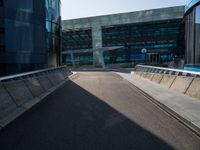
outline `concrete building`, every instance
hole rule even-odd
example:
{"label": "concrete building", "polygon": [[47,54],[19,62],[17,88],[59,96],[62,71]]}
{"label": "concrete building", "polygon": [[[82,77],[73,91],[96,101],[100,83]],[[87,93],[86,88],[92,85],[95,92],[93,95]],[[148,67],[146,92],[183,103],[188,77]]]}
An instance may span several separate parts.
{"label": "concrete building", "polygon": [[188,1],[185,8],[185,20],[186,26],[185,30],[186,34],[186,69],[195,70],[196,70],[200,71],[200,0],[188,0]]}
{"label": "concrete building", "polygon": [[60,41],[61,32],[61,28],[60,21],[61,23],[60,10],[60,0],[15,0],[17,1],[9,0],[0,0],[0,75],[6,75],[10,74],[17,73],[39,69],[48,67],[57,66],[59,65],[61,45],[61,39]]}
{"label": "concrete building", "polygon": [[[97,65],[122,64],[126,63],[131,64],[143,63],[158,64],[173,61],[178,58],[183,58],[184,54],[184,24],[183,20],[184,12],[184,6],[175,7],[156,9],[125,13],[101,16],[67,20],[62,20],[63,36],[63,55],[62,59],[63,64],[72,65],[72,59],[76,65],[92,65],[99,66]],[[110,51],[98,51],[98,49],[106,47],[111,47],[113,46],[120,46],[124,48]],[[84,52],[80,52],[85,49],[91,49],[91,51]],[[76,52],[78,49],[79,53]]]}

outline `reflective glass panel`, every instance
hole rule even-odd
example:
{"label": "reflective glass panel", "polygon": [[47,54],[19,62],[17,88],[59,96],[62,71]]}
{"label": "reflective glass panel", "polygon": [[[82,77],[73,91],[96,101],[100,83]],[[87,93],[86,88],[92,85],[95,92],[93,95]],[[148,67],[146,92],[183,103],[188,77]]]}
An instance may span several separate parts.
{"label": "reflective glass panel", "polygon": [[195,22],[198,24],[200,24],[200,6],[197,6],[196,9],[196,17]]}
{"label": "reflective glass panel", "polygon": [[46,14],[47,20],[52,20],[54,22],[59,23],[60,15],[60,0],[47,0],[45,1],[46,3]]}
{"label": "reflective glass panel", "polygon": [[46,21],[46,31],[48,32],[52,32],[52,23],[50,21]]}
{"label": "reflective glass panel", "polygon": [[3,0],[0,0],[0,6],[3,6]]}
{"label": "reflective glass panel", "polygon": [[20,11],[32,12],[33,10],[33,0],[6,0],[4,3],[5,7],[16,9]]}
{"label": "reflective glass panel", "polygon": [[196,37],[195,42],[195,64],[200,64],[200,6],[198,6],[196,7],[195,20],[196,25],[195,36],[196,36],[195,39]]}
{"label": "reflective glass panel", "polygon": [[5,21],[6,31],[5,30],[6,34],[5,38],[7,49],[10,51],[16,52],[21,51],[33,51],[34,47],[33,31],[34,29],[33,24],[26,23],[22,22],[15,21],[6,19]]}

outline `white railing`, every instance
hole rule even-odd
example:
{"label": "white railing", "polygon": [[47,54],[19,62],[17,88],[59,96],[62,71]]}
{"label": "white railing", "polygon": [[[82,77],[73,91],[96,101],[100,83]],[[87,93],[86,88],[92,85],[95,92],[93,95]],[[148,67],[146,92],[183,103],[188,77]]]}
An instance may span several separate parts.
{"label": "white railing", "polygon": [[177,69],[168,68],[160,67],[151,66],[141,65],[137,65],[136,67],[136,71],[140,71],[154,73],[168,74],[172,75],[187,76],[200,77],[200,72],[189,71],[185,70]]}
{"label": "white railing", "polygon": [[35,71],[27,72],[18,74],[12,75],[1,77],[0,78],[0,82],[5,82],[14,80],[18,80],[30,78],[35,77],[44,76],[58,72],[64,73],[62,72],[70,71],[64,66],[60,67],[54,68],[43,69]]}

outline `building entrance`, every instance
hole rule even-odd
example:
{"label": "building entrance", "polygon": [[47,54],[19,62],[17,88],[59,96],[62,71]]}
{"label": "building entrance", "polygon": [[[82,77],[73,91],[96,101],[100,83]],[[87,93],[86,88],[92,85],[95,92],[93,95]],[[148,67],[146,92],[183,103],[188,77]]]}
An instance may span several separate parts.
{"label": "building entrance", "polygon": [[148,53],[147,56],[147,64],[156,64],[160,63],[160,54],[156,53]]}

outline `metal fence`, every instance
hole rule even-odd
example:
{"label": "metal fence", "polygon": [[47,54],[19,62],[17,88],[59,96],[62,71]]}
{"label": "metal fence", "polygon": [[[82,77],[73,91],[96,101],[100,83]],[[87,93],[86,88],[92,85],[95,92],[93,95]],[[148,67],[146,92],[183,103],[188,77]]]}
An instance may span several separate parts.
{"label": "metal fence", "polygon": [[51,75],[56,73],[60,73],[64,74],[68,72],[70,72],[70,71],[67,67],[63,66],[64,67],[52,68],[44,69],[30,72],[22,73],[14,75],[4,76],[6,77],[0,77],[0,82],[5,82],[17,80],[21,80],[25,79],[30,78],[38,77]]}
{"label": "metal fence", "polygon": [[152,73],[167,74],[171,75],[184,76],[199,77],[200,77],[200,72],[189,71],[185,70],[177,69],[167,68],[159,67],[151,66],[141,65],[137,65],[136,67],[136,71],[147,72]]}

